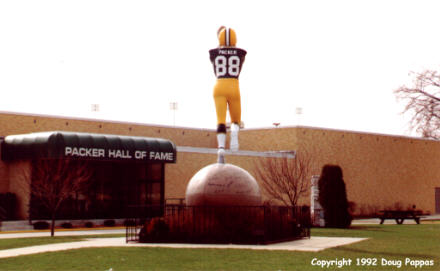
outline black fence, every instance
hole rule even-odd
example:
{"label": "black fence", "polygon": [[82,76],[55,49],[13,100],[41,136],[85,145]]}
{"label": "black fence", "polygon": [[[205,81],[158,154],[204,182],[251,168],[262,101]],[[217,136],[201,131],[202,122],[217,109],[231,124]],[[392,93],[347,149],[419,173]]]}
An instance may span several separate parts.
{"label": "black fence", "polygon": [[264,244],[310,237],[310,212],[309,207],[261,206],[196,206],[174,205],[167,205],[163,206],[130,206],[129,211],[130,216],[126,220],[126,241],[165,243],[169,242],[178,243],[225,243],[248,244]]}

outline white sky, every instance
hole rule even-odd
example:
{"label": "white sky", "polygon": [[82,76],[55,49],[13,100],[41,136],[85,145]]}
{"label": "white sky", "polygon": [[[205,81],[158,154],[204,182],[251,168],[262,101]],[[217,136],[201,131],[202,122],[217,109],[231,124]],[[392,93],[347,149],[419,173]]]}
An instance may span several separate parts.
{"label": "white sky", "polygon": [[[212,91],[215,79],[207,50],[217,46],[216,32],[220,24],[235,28],[238,38],[238,46],[249,51],[240,78],[242,105],[242,118],[247,128],[272,126],[273,122],[280,122],[282,126],[297,124],[351,130],[409,135],[407,120],[400,113],[405,105],[396,101],[393,90],[411,82],[408,72],[440,68],[440,1],[283,1],[277,0],[255,1],[181,1],[177,0],[151,1],[93,1],[11,1],[0,0],[0,110],[169,125],[173,125],[173,113],[170,109],[170,101],[179,103],[175,118],[175,125],[216,129],[216,120]],[[100,104],[100,112],[91,112],[91,104]],[[296,107],[302,107],[302,116],[296,114]]]}

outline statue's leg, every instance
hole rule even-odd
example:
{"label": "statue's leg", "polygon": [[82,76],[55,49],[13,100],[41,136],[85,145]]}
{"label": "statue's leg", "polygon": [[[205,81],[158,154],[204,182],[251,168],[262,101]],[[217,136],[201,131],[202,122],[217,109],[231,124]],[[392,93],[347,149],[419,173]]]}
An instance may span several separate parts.
{"label": "statue's leg", "polygon": [[217,132],[218,154],[218,162],[220,163],[224,163],[224,152],[226,140],[226,127],[225,123],[226,121],[227,101],[225,97],[223,96],[214,96],[215,103],[216,107],[217,119]]}
{"label": "statue's leg", "polygon": [[238,135],[239,131],[239,124],[233,123],[231,126],[230,144],[230,149],[233,151],[238,151],[239,147]]}
{"label": "statue's leg", "polygon": [[238,89],[237,92],[233,99],[231,99],[229,103],[229,107],[231,119],[232,125],[231,123],[230,145],[230,149],[236,152],[239,148],[238,134],[239,132],[241,120],[241,108],[240,95]]}

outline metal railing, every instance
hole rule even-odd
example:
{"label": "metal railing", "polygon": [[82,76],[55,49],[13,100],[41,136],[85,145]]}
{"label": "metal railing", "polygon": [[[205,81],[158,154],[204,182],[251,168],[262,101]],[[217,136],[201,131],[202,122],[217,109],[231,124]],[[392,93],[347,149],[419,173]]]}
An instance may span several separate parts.
{"label": "metal railing", "polygon": [[127,242],[169,242],[192,243],[232,243],[255,244],[264,244],[286,240],[291,240],[310,237],[310,212],[309,207],[261,206],[194,206],[176,205],[150,206],[130,206],[128,212],[126,235]]}

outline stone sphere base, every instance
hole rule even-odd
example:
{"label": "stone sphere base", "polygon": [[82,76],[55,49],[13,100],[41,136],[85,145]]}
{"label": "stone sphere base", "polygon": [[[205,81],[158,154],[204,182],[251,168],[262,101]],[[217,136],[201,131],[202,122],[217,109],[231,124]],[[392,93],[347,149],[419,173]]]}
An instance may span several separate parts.
{"label": "stone sphere base", "polygon": [[193,176],[188,185],[186,191],[186,206],[261,206],[261,195],[259,186],[253,176],[245,170],[237,166],[230,164],[216,163],[204,167]]}

